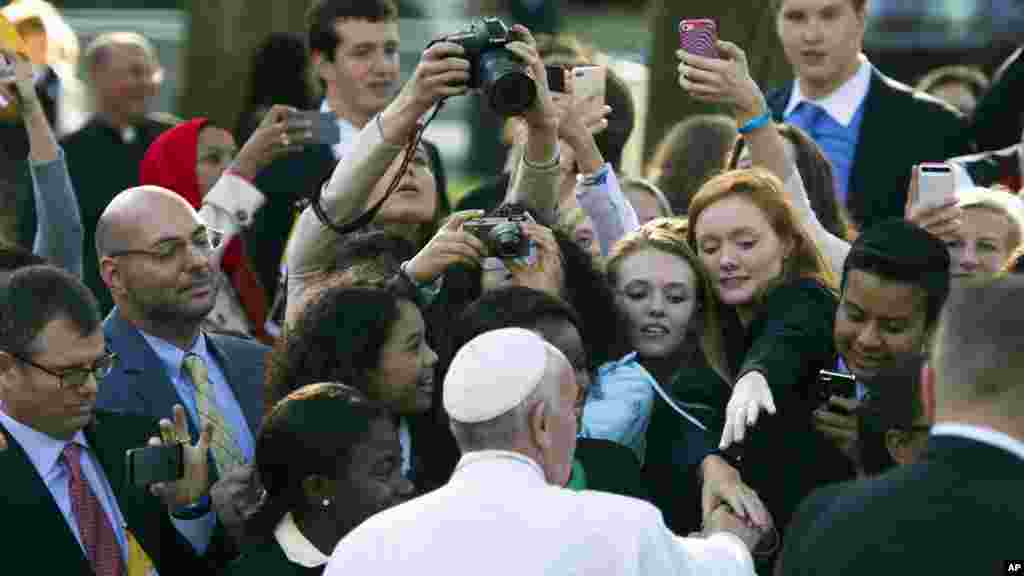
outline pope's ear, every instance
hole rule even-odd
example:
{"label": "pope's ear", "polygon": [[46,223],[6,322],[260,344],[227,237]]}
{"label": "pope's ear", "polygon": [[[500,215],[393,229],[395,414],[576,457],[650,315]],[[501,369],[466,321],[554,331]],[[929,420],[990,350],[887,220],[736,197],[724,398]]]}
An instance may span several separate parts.
{"label": "pope's ear", "polygon": [[538,401],[534,406],[530,408],[528,420],[530,430],[530,434],[535,444],[543,450],[549,449],[551,445],[551,441],[549,431],[550,429],[547,421],[549,409],[544,401]]}

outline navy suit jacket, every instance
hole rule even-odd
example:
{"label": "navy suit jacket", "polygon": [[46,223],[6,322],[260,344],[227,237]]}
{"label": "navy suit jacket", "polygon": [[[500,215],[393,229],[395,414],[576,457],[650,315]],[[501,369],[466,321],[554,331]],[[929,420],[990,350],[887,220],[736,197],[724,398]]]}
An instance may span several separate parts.
{"label": "navy suit jacket", "polygon": [[[869,92],[864,102],[863,117],[848,188],[847,207],[855,223],[862,229],[889,218],[903,218],[912,166],[922,162],[941,162],[948,158],[971,152],[962,133],[966,127],[963,117],[950,107],[929,96],[911,89],[873,69]],[[775,120],[780,121],[793,89],[793,83],[768,95],[768,103]]]}
{"label": "navy suit jacket", "polygon": [[787,576],[827,574],[832,575],[899,574],[957,575],[1006,573],[1002,562],[1021,559],[1024,551],[1021,527],[1024,520],[1024,501],[1019,494],[1024,482],[1024,460],[1002,449],[961,437],[933,436],[921,461],[901,467],[875,478],[821,488],[805,500],[789,528],[776,573]]}
{"label": "navy suit jacket", "polygon": [[[144,415],[156,419],[173,417],[173,406],[182,402],[160,359],[137,329],[123,318],[116,307],[104,321],[103,328],[108,347],[120,357],[112,372],[100,384],[97,404],[100,408]],[[206,333],[207,345],[220,364],[226,379],[240,405],[251,431],[256,434],[264,412],[263,389],[265,356],[269,348],[262,344],[233,337]],[[196,427],[190,422],[193,440],[197,439]]]}
{"label": "navy suit jacket", "polygon": [[[27,454],[10,433],[0,423],[0,431],[8,440],[8,449],[0,452],[0,481],[4,487],[0,499],[0,548],[6,573],[22,573],[37,570],[44,574],[92,575],[93,571],[59,508]],[[191,546],[176,530],[163,503],[143,489],[137,488],[128,482],[125,473],[125,451],[145,446],[149,438],[158,433],[155,421],[144,417],[98,411],[94,420],[84,431],[89,445],[109,483],[128,528],[135,536],[161,575],[185,574],[197,576],[214,573],[212,567],[196,556]]]}

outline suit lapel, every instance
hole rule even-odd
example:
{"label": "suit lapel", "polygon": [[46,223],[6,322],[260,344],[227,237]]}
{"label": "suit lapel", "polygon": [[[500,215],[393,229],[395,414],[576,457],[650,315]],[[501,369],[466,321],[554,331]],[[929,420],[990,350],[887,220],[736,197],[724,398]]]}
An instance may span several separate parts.
{"label": "suit lapel", "polygon": [[[105,332],[111,349],[116,351],[131,392],[141,399],[146,408],[145,414],[169,418],[173,418],[173,406],[182,402],[161,361],[138,330],[121,317],[115,307],[105,323]],[[189,427],[193,438],[197,438],[197,430],[189,418]]]}
{"label": "suit lapel", "polygon": [[864,195],[872,191],[865,190],[866,183],[870,181],[871,166],[885,165],[889,149],[884,143],[892,137],[892,121],[885,109],[885,103],[891,91],[877,70],[872,69],[872,73],[869,91],[863,105],[862,120],[852,167],[848,191],[847,204],[856,217],[863,218],[866,209]]}
{"label": "suit lapel", "polygon": [[[251,431],[255,435],[260,425],[263,411],[262,385],[254,386],[248,380],[248,371],[243,369],[242,359],[238,358],[231,359],[233,348],[229,341],[225,338],[211,334],[206,334],[207,346],[218,361],[229,386],[232,390],[240,406]],[[256,383],[262,384],[262,377]]]}
{"label": "suit lapel", "polygon": [[38,549],[40,541],[46,541],[46,572],[57,574],[91,574],[92,570],[85,558],[80,545],[47,487],[24,450],[0,423],[0,430],[8,440],[8,449],[0,452],[0,477],[3,483],[4,498],[0,499],[0,516],[6,520],[0,530],[4,547],[16,552],[15,558],[28,551]]}

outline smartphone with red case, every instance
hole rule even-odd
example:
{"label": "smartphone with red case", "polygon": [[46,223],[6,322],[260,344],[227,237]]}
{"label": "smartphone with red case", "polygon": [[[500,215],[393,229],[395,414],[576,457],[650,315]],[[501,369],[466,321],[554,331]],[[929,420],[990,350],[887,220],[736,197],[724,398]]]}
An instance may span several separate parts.
{"label": "smartphone with red case", "polygon": [[716,21],[709,19],[684,19],[679,23],[680,48],[689,53],[710,58],[719,58],[719,53],[717,47],[718,35]]}

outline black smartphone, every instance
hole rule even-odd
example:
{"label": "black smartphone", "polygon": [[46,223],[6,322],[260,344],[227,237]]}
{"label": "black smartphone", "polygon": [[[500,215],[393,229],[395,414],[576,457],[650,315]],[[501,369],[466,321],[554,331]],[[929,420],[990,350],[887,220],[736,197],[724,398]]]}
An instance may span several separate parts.
{"label": "black smartphone", "polygon": [[145,488],[155,483],[176,481],[184,476],[184,444],[175,444],[168,446],[153,446],[126,451],[126,473],[129,481],[132,485]]}
{"label": "black smartphone", "polygon": [[547,75],[548,84],[550,92],[566,93],[564,70],[563,67],[555,65],[547,65],[545,67]]}
{"label": "black smartphone", "polygon": [[826,404],[832,396],[851,399],[856,399],[856,380],[854,376],[847,374],[825,370],[819,370],[818,383],[819,400]]}
{"label": "black smartphone", "polygon": [[293,118],[308,121],[312,135],[311,142],[319,144],[333,145],[339,143],[341,136],[336,115],[332,112],[322,112],[318,110],[311,110],[307,111],[302,111],[290,114],[289,119]]}

